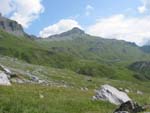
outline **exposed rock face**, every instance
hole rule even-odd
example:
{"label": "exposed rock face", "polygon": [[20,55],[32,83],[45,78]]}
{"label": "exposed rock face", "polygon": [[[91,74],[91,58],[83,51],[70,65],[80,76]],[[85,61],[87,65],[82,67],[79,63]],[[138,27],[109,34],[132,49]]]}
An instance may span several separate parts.
{"label": "exposed rock face", "polygon": [[11,85],[11,84],[8,78],[7,74],[6,74],[2,71],[0,71],[0,85]]}
{"label": "exposed rock face", "polygon": [[13,35],[20,36],[24,36],[25,34],[23,30],[22,26],[15,21],[8,19],[4,17],[0,14],[0,29],[1,29],[9,33],[12,33]]}
{"label": "exposed rock face", "polygon": [[96,96],[93,97],[94,99],[99,100],[108,101],[114,104],[119,105],[128,101],[132,101],[131,100],[126,93],[123,92],[118,90],[115,88],[109,85],[102,85],[100,89],[96,91]]}
{"label": "exposed rock face", "polygon": [[128,101],[124,103],[120,105],[121,106],[117,109],[116,109],[114,113],[138,113],[146,110],[141,106],[136,103],[131,101]]}

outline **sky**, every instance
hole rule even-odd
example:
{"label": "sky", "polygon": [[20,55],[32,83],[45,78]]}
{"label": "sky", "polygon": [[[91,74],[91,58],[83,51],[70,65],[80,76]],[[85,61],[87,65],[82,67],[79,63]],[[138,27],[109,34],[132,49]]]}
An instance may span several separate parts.
{"label": "sky", "polygon": [[139,45],[143,44],[150,40],[150,0],[0,0],[0,11],[2,15],[6,17],[16,21],[22,25],[24,29],[27,33],[36,35],[45,38],[51,35],[58,34],[69,30],[74,27],[78,27],[83,30],[90,35],[99,36],[104,38],[124,40],[134,42]]}

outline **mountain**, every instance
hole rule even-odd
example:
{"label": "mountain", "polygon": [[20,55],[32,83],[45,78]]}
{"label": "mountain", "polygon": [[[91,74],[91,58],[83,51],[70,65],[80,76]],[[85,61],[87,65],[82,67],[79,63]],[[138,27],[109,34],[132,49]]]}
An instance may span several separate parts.
{"label": "mountain", "polygon": [[133,60],[137,61],[135,60],[149,59],[149,54],[146,53],[141,50],[137,45],[133,43],[127,42],[120,40],[110,39],[106,39],[99,37],[92,36],[87,34],[83,31],[78,28],[73,28],[73,29],[63,33],[51,36],[50,37],[45,39],[40,39],[36,41],[41,45],[46,47],[44,48],[52,49],[59,52],[67,52],[67,53],[80,58],[86,59],[99,60],[111,62],[124,61]]}

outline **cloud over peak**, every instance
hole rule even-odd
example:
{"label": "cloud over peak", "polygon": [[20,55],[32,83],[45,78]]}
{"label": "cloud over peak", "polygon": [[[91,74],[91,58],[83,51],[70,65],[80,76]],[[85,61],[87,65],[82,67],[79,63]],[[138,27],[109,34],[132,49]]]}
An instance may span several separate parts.
{"label": "cloud over peak", "polygon": [[55,24],[49,26],[45,28],[41,31],[40,32],[40,36],[44,38],[45,38],[52,35],[61,33],[69,30],[75,27],[81,28],[81,27],[78,22],[72,19],[63,19],[61,20]]}

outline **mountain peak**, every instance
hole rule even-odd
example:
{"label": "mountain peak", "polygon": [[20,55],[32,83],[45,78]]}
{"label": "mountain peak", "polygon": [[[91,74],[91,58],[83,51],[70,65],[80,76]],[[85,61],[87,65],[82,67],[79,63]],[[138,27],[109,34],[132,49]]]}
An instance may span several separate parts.
{"label": "mountain peak", "polygon": [[50,39],[67,39],[65,38],[69,39],[67,38],[72,39],[74,37],[79,37],[77,36],[85,35],[85,32],[79,28],[77,27],[76,27],[72,28],[72,29],[67,31],[60,34],[53,35],[48,37]]}
{"label": "mountain peak", "polygon": [[[75,27],[71,29],[70,32],[80,34],[85,34],[85,32],[79,28],[77,27]],[[69,31],[68,30],[68,32],[69,32]]]}

